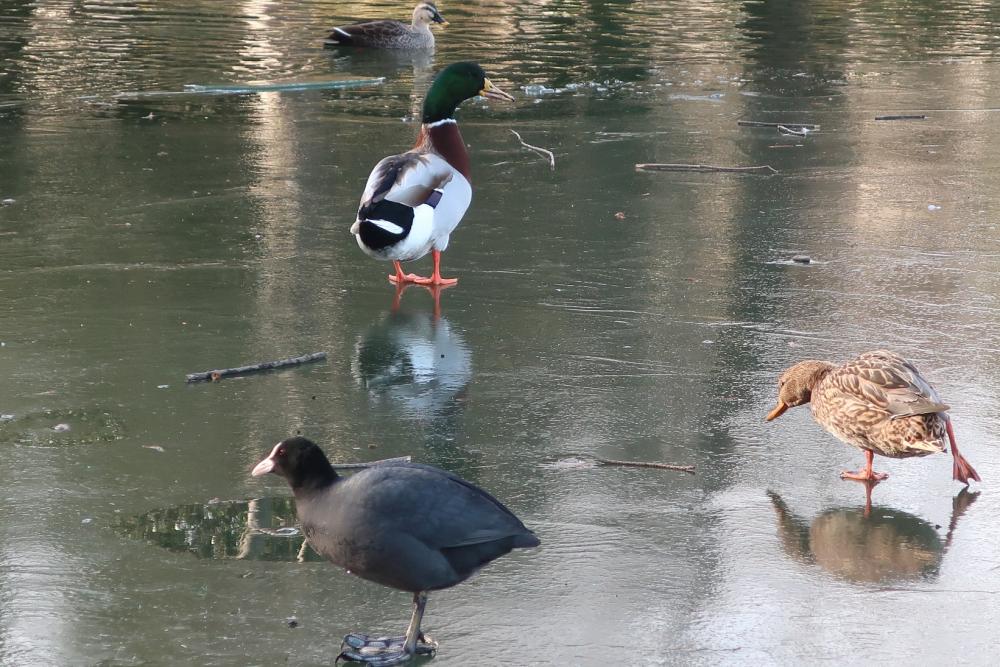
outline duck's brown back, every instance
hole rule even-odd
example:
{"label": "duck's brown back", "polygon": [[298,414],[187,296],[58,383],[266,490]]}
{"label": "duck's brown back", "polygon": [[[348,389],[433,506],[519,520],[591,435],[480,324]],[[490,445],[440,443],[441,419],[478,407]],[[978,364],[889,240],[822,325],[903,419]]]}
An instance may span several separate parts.
{"label": "duck's brown back", "polygon": [[943,451],[946,432],[945,412],[948,408],[914,366],[895,353],[880,350],[866,353],[830,372],[813,391],[811,405],[813,416],[822,426],[848,444],[892,458],[920,456]]}

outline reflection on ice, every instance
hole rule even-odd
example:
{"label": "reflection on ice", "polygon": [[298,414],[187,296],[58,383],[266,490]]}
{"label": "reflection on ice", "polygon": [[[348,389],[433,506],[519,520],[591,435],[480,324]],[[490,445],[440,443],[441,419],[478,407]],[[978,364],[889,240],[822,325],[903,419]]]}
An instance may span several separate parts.
{"label": "reflection on ice", "polygon": [[205,504],[193,504],[155,510],[142,515],[123,519],[117,527],[124,534],[170,550],[191,553],[201,558],[276,561],[323,560],[305,546],[301,532],[296,526],[297,521],[294,502],[291,497],[275,497],[240,501],[216,502]]}
{"label": "reflection on ice", "polygon": [[951,542],[958,520],[979,495],[965,488],[954,498],[952,517],[945,539],[941,539],[934,525],[919,517],[900,510],[870,505],[871,487],[867,487],[868,501],[865,506],[854,508],[832,508],[824,511],[810,521],[793,514],[778,494],[768,490],[768,494],[777,515],[779,536],[786,553],[795,560],[816,565],[838,577],[855,583],[882,583],[936,578],[944,555]]}
{"label": "reflection on ice", "polygon": [[357,382],[367,390],[370,402],[415,418],[439,415],[456,404],[472,377],[472,355],[464,339],[443,316],[422,312],[405,312],[394,310],[368,330],[356,345],[352,372]]}

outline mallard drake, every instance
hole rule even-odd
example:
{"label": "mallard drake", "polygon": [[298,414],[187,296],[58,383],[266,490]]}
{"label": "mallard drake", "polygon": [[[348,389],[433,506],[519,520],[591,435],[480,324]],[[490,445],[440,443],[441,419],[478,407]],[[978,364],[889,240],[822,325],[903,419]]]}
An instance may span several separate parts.
{"label": "mallard drake", "polygon": [[[513,101],[512,97],[492,84],[478,63],[463,62],[450,65],[439,73],[425,96],[421,124],[414,147],[405,153],[384,158],[375,166],[368,179],[351,232],[364,252],[377,259],[394,261],[395,274],[388,277],[395,284],[409,282],[427,285],[448,285],[457,283],[457,279],[442,278],[440,272],[440,255],[448,246],[450,235],[461,220],[471,201],[470,159],[453,113],[462,101],[478,96]],[[429,278],[403,273],[400,262],[419,259],[429,252],[433,254],[433,275]]]}
{"label": "mallard drake", "polygon": [[325,44],[332,46],[346,46],[397,49],[429,49],[434,47],[435,39],[430,27],[432,22],[444,25],[449,23],[441,16],[433,1],[423,0],[416,5],[413,11],[411,25],[395,20],[382,20],[357,23],[334,27],[326,39]]}
{"label": "mallard drake", "polygon": [[872,471],[874,453],[891,458],[916,457],[946,451],[944,439],[947,434],[953,457],[953,479],[968,484],[970,480],[980,481],[980,477],[959,451],[946,404],[942,403],[937,393],[912,364],[893,352],[880,350],[866,353],[839,367],[824,361],[811,360],[803,361],[786,370],[779,378],[779,395],[777,405],[766,417],[767,422],[777,418],[789,408],[810,403],[814,419],[830,433],[865,452],[866,466],[862,471],[841,473],[841,478],[878,482],[889,475]]}

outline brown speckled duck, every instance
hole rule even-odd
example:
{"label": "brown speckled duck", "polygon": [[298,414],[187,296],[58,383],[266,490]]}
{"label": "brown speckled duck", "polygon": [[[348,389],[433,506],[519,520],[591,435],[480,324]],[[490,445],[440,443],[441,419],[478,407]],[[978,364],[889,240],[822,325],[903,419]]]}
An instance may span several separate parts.
{"label": "brown speckled duck", "polygon": [[803,361],[786,370],[779,378],[779,395],[777,405],[765,418],[769,422],[784,413],[788,408],[810,403],[814,419],[830,433],[865,452],[866,466],[861,472],[842,472],[841,478],[878,482],[889,475],[872,471],[874,454],[892,458],[918,457],[946,451],[944,439],[947,434],[953,456],[953,478],[967,485],[970,480],[980,481],[979,475],[959,452],[950,419],[946,412],[949,408],[912,364],[893,352],[880,350],[866,353],[839,367],[827,362],[812,360]]}
{"label": "brown speckled duck", "polygon": [[413,11],[411,25],[395,20],[381,20],[358,23],[334,27],[326,39],[325,44],[329,46],[345,46],[393,49],[430,49],[434,47],[435,39],[430,27],[431,22],[447,26],[447,23],[431,0],[423,0],[416,5]]}

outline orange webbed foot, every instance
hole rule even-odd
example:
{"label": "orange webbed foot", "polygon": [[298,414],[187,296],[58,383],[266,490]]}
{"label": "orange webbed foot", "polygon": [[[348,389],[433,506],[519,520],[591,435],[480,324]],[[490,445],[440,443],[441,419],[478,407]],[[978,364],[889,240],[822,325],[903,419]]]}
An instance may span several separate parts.
{"label": "orange webbed foot", "polygon": [[845,471],[840,474],[841,479],[865,482],[872,482],[877,483],[889,478],[888,473],[882,473],[864,470],[861,471]]}
{"label": "orange webbed foot", "polygon": [[457,278],[443,278],[439,276],[432,276],[428,278],[420,277],[414,277],[413,282],[419,285],[438,287],[442,287],[453,286],[457,284],[458,280]]}
{"label": "orange webbed foot", "polygon": [[391,274],[387,276],[390,283],[397,285],[408,284],[428,284],[425,282],[431,279],[410,273],[401,275]]}

